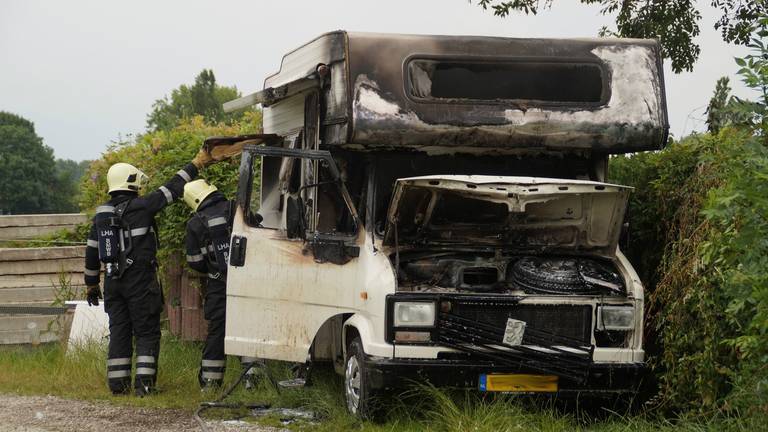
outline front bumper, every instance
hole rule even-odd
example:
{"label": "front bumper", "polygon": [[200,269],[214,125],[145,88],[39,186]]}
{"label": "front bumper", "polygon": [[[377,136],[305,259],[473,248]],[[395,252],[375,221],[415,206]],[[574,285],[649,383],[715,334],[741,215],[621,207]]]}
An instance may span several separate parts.
{"label": "front bumper", "polygon": [[[531,373],[531,371],[496,365],[492,362],[473,360],[421,359],[395,359],[368,357],[364,363],[365,377],[374,389],[392,389],[403,388],[416,383],[429,383],[438,387],[471,388],[479,389],[478,379],[480,374],[493,373]],[[580,384],[562,377],[559,379],[557,395],[582,395],[605,396],[629,393],[636,393],[647,369],[644,363],[593,363],[589,368],[587,379]]]}

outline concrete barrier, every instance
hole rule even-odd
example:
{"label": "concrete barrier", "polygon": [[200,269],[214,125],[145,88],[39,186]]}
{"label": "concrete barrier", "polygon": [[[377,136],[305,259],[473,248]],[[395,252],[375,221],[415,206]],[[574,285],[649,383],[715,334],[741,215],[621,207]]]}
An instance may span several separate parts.
{"label": "concrete barrier", "polygon": [[[60,327],[60,315],[48,313],[49,307],[61,292],[62,285],[66,285],[67,292],[83,300],[85,289],[83,278],[85,246],[66,246],[38,248],[0,248],[0,344],[31,344],[57,340],[55,329]],[[205,340],[208,323],[204,320],[200,284],[201,278],[187,268],[182,256],[177,254],[165,271],[163,277],[168,287],[166,308],[170,332],[186,340]],[[63,215],[34,215],[0,216],[0,243],[9,240],[23,240],[43,235],[63,229],[71,229],[88,220],[83,214]]]}
{"label": "concrete barrier", "polygon": [[68,247],[29,248],[20,248],[0,249],[0,304],[50,305],[56,298],[57,292],[62,289],[62,285],[80,295],[84,288],[83,275],[85,251],[85,246],[70,246]]}
{"label": "concrete barrier", "polygon": [[[56,300],[71,296],[82,298],[85,289],[83,279],[85,246],[66,246],[38,248],[0,248],[0,344],[36,344],[56,341],[59,337],[59,330],[65,325],[66,317],[49,306]],[[71,230],[88,219],[82,214],[63,214],[59,215],[26,215],[0,216],[0,242],[12,240],[25,240],[63,230]]]}
{"label": "concrete barrier", "polygon": [[0,241],[20,240],[24,240],[46,235],[62,230],[72,230],[78,225],[88,221],[86,214],[42,214],[40,215],[4,215],[0,216]]}

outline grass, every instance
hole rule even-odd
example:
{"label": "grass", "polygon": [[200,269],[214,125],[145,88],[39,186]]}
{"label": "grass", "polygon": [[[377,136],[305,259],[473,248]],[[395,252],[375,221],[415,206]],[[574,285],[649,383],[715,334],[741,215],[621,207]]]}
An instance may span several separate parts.
{"label": "grass", "polygon": [[[656,418],[648,414],[630,416],[616,413],[602,414],[599,418],[577,411],[564,411],[549,403],[505,395],[494,397],[473,392],[446,391],[424,386],[417,386],[394,398],[384,423],[359,422],[346,413],[342,392],[342,381],[332,371],[320,370],[315,376],[315,385],[304,389],[278,391],[264,379],[253,393],[237,388],[227,402],[267,402],[276,407],[306,408],[317,413],[321,421],[313,423],[299,422],[289,425],[290,430],[335,431],[352,430],[378,432],[389,431],[582,431],[648,431],[652,430],[685,431],[741,431],[764,430],[766,418],[719,418],[708,421],[685,419],[669,420]],[[5,348],[0,351],[0,392],[33,395],[47,394],[76,399],[107,401],[114,404],[144,407],[181,409],[192,413],[199,403],[219,398],[221,391],[201,393],[196,382],[201,348],[199,344],[184,342],[165,335],[162,344],[158,385],[162,392],[152,397],[112,396],[105,385],[105,348],[97,344],[84,347],[67,354],[61,345],[50,344],[34,348]],[[207,418],[229,418],[247,416],[247,411],[207,410]],[[225,381],[229,384],[236,379],[240,369],[237,358],[229,358]],[[270,372],[278,379],[287,378],[290,374],[287,364],[269,363]],[[283,426],[275,415],[257,420],[262,424]]]}

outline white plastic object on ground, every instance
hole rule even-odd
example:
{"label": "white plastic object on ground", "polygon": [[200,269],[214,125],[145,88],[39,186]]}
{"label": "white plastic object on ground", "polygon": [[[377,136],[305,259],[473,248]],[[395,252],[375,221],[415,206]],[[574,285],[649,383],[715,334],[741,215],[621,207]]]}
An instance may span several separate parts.
{"label": "white plastic object on ground", "polygon": [[88,306],[87,301],[67,301],[66,305],[76,305],[74,316],[68,342],[67,352],[71,352],[74,348],[83,347],[95,343],[104,343],[109,335],[108,315],[104,312],[104,304],[102,300],[98,306]]}

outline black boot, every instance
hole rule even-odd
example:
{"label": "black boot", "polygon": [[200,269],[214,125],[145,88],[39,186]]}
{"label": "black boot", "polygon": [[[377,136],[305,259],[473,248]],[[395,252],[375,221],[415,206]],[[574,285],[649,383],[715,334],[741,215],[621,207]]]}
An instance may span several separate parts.
{"label": "black boot", "polygon": [[142,397],[151,395],[157,393],[157,389],[155,388],[155,384],[153,379],[142,379],[136,376],[135,389],[135,395],[138,397]]}

